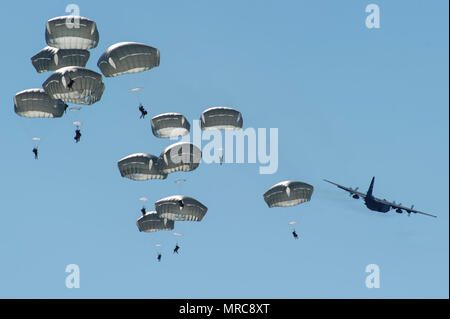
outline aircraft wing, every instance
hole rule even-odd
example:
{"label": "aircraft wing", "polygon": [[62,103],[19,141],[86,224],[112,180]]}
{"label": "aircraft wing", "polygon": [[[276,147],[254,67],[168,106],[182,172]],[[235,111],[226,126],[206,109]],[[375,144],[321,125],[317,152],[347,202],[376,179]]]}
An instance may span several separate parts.
{"label": "aircraft wing", "polygon": [[413,207],[411,207],[411,208],[400,205],[401,204],[392,203],[383,199],[380,199],[376,198],[376,199],[384,204],[389,205],[394,209],[400,209],[405,211],[408,213],[416,213],[436,218],[437,216],[423,212],[413,209]]}
{"label": "aircraft wing", "polygon": [[365,198],[366,196],[366,194],[360,192],[348,187],[343,186],[331,181],[325,179],[323,180],[334,185],[348,192],[352,195],[357,195],[362,198]]}

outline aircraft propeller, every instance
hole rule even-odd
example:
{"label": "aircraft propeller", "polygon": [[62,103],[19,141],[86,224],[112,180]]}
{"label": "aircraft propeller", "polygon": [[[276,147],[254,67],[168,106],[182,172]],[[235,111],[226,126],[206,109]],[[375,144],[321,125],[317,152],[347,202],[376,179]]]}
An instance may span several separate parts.
{"label": "aircraft propeller", "polygon": [[[403,210],[401,208],[397,208],[395,209],[396,213],[400,213],[399,214],[403,213]],[[396,205],[395,199],[393,202],[394,205]],[[403,204],[400,203],[397,205],[401,206]],[[392,207],[393,209],[395,208],[393,207]]]}
{"label": "aircraft propeller", "polygon": [[[350,196],[355,199],[359,199],[359,195],[356,194],[352,192],[350,192],[349,196]],[[360,188],[358,187],[354,188],[356,189],[352,189],[350,186],[350,190],[353,191],[357,192],[356,191]]]}
{"label": "aircraft propeller", "polygon": [[411,207],[411,209],[411,210],[408,210],[407,211],[409,217],[411,213],[413,211],[410,211],[413,210],[414,206],[413,204]]}

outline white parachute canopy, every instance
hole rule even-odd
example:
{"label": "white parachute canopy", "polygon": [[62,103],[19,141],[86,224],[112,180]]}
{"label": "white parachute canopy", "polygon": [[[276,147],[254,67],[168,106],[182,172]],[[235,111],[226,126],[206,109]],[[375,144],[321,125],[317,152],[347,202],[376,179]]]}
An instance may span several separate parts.
{"label": "white parachute canopy", "polygon": [[71,107],[70,106],[69,111],[78,111],[82,109],[82,107]]}
{"label": "white parachute canopy", "polygon": [[175,180],[175,182],[176,184],[180,184],[186,182],[186,179],[179,179]]}
{"label": "white parachute canopy", "polygon": [[139,91],[143,89],[143,87],[137,87],[135,88],[129,89],[129,92],[135,92]]}
{"label": "white parachute canopy", "polygon": [[144,202],[148,201],[148,198],[146,197],[140,197],[139,200]]}
{"label": "white parachute canopy", "polygon": [[298,223],[295,221],[291,221],[290,220],[289,225],[294,225]]}
{"label": "white parachute canopy", "polygon": [[181,237],[184,235],[180,233],[174,232],[173,235],[177,237]]}
{"label": "white parachute canopy", "polygon": [[73,125],[77,126],[81,126],[82,124],[83,123],[79,121],[75,121],[74,120]]}
{"label": "white parachute canopy", "polygon": [[33,137],[32,140],[35,141],[39,141],[42,140],[38,137]]}
{"label": "white parachute canopy", "polygon": [[157,247],[161,247],[161,244],[158,243],[154,245]]}

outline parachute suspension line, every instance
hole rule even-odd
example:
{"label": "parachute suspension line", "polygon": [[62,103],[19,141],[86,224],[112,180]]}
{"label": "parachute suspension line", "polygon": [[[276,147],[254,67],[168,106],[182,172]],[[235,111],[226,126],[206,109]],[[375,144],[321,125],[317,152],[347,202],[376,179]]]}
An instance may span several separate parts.
{"label": "parachute suspension line", "polygon": [[33,147],[32,151],[35,155],[35,159],[38,159],[38,155],[39,145],[40,138],[36,137],[34,137],[31,139],[35,142]]}
{"label": "parachute suspension line", "polygon": [[81,107],[71,107],[69,110],[72,115],[73,113],[73,115],[76,120],[72,121],[72,124],[77,128],[75,129],[80,129],[80,128],[83,124],[83,120],[82,122],[83,118],[84,120],[83,113],[79,113],[84,109]]}
{"label": "parachute suspension line", "polygon": [[20,116],[16,116],[21,118],[17,120],[21,123],[19,124],[22,130],[23,135],[24,133],[24,138],[28,140],[29,139],[33,139],[33,138],[41,135],[37,134],[40,132],[35,132],[33,133],[30,127],[34,124],[33,121],[34,120],[35,124],[37,119],[37,121],[41,120],[37,118],[35,119],[29,118],[24,118]]}
{"label": "parachute suspension line", "polygon": [[[301,213],[300,211],[296,211],[298,210],[298,206],[297,209],[294,209],[293,213],[292,211],[291,213],[289,217],[290,217],[289,222],[288,220],[289,225],[294,232],[297,225],[298,227],[298,220],[300,219]],[[294,214],[295,212],[295,216]]]}
{"label": "parachute suspension line", "polygon": [[139,105],[142,105],[142,98],[141,93],[140,91],[142,90],[139,90],[135,93],[137,93],[137,98]]}
{"label": "parachute suspension line", "polygon": [[221,148],[216,149],[219,151],[219,164],[222,165],[223,165],[223,164],[225,160],[225,152],[223,147]]}
{"label": "parachute suspension line", "polygon": [[180,179],[175,181],[177,185],[178,191],[179,194],[183,194],[183,185],[185,181],[184,179]]}
{"label": "parachute suspension line", "polygon": [[30,140],[33,136],[29,128],[25,122],[24,124],[24,120],[30,120],[28,119],[20,119],[19,121],[22,129],[22,133],[24,134],[26,139],[30,138]]}
{"label": "parachute suspension line", "polygon": [[133,78],[132,83],[133,87],[128,90],[130,94],[131,94],[135,95],[139,105],[142,105],[142,98],[141,91],[145,88],[141,86],[140,86],[137,79],[135,78]]}
{"label": "parachute suspension line", "polygon": [[178,238],[176,240],[176,244],[178,247],[179,241],[180,243],[181,239],[184,235],[180,233],[174,232],[173,235]]}
{"label": "parachute suspension line", "polygon": [[[46,119],[37,119],[25,118],[23,119],[19,119],[20,125],[25,138],[28,140],[32,140],[32,142],[35,148],[39,148],[39,147],[41,143],[41,137],[47,135],[40,126],[44,125],[41,121]],[[24,122],[29,122],[30,124],[26,123]]]}

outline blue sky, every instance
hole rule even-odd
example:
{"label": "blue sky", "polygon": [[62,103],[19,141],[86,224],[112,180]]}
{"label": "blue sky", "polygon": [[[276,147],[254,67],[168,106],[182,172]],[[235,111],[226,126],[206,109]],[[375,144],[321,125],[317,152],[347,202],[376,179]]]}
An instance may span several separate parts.
{"label": "blue sky", "polygon": [[[160,49],[161,65],[147,72],[104,79],[106,89],[100,102],[54,120],[30,120],[14,114],[13,95],[20,90],[41,86],[50,73],[37,74],[29,59],[45,45],[45,21],[65,13],[66,1],[9,1],[1,21],[3,51],[0,129],[1,160],[0,297],[5,298],[448,298],[449,243],[448,1],[212,1],[188,1],[127,1],[117,5],[77,0],[81,15],[96,20],[101,38],[98,47],[92,50],[87,67],[98,72],[97,59],[109,45],[123,41],[139,41]],[[279,170],[273,175],[258,175],[258,164],[204,164],[191,173],[173,173],[165,181],[134,182],[120,177],[116,161],[130,153],[143,152],[158,155],[171,141],[153,137],[149,119],[139,121],[138,98],[127,90],[142,85],[141,99],[151,116],[167,112],[181,112],[192,122],[208,107],[222,105],[235,107],[242,112],[245,127],[279,129]],[[210,208],[201,223],[177,222],[175,231],[185,234],[179,240],[169,232],[151,234],[139,233],[134,221],[140,216],[141,196],[149,197],[149,207],[160,198],[180,193],[194,197]],[[436,214],[439,218],[374,213],[338,189],[321,180],[325,178],[366,191],[372,176],[376,176],[375,195]],[[271,185],[287,179],[300,180],[315,186],[311,202],[290,208],[268,208],[261,196]],[[380,5],[381,29],[367,29],[365,7],[372,2]],[[365,266],[372,263],[379,265],[381,289],[365,288]],[[65,284],[67,264],[80,266],[80,289],[67,289]],[[83,121],[81,143],[74,144],[74,120]],[[41,137],[39,161],[32,159],[33,136]],[[294,241],[288,221],[296,220],[300,240]],[[155,243],[162,243],[163,261],[157,263]],[[181,247],[179,256],[171,254],[177,239]],[[173,182],[180,178],[188,180],[180,186]]]}

